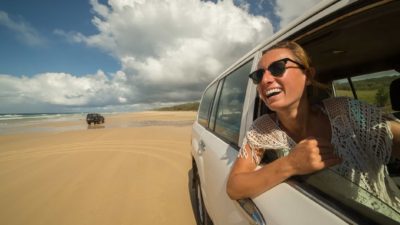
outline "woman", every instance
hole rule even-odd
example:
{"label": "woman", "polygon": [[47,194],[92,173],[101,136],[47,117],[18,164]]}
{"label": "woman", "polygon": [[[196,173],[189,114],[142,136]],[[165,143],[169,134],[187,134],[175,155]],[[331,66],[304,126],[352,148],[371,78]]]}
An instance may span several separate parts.
{"label": "woman", "polygon": [[[356,100],[348,98],[332,98],[324,100],[321,105],[311,105],[306,89],[310,86],[319,86],[314,80],[314,71],[310,64],[310,60],[304,50],[297,44],[293,42],[282,42],[274,46],[265,52],[258,64],[259,69],[250,75],[257,88],[260,97],[268,107],[276,113],[262,116],[255,121],[248,132],[244,141],[238,157],[232,168],[227,185],[227,193],[233,199],[238,199],[257,196],[293,176],[309,174],[329,168],[360,186],[392,207],[400,214],[400,198],[399,191],[390,179],[386,167],[391,155],[399,158],[400,152],[400,125],[393,120],[385,118],[379,109]],[[272,162],[257,168],[265,151],[275,151],[280,157]],[[354,195],[355,200],[372,207],[374,203],[361,196]]]}

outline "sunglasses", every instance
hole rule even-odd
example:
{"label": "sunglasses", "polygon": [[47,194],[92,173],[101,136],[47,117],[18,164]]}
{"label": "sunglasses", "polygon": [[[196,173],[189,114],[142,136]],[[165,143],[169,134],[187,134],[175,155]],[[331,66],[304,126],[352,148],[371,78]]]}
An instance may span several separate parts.
{"label": "sunglasses", "polygon": [[[285,72],[287,68],[299,68],[303,70],[305,69],[304,65],[301,64],[291,59],[287,58],[282,58],[284,59],[281,59],[271,63],[265,70],[265,68],[261,68],[255,71],[249,75],[249,79],[250,77],[252,79],[254,84],[259,84],[261,81],[266,70],[270,72],[272,76],[277,77],[281,77]],[[294,63],[299,66],[297,67],[286,67],[286,63],[289,61]]]}

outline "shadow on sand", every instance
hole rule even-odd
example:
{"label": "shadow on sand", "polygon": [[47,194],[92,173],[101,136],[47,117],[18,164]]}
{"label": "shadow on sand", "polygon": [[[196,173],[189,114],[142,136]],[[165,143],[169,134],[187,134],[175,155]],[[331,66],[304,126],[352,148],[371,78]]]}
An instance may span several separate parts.
{"label": "shadow on sand", "polygon": [[105,128],[105,125],[103,124],[97,124],[93,125],[89,125],[88,124],[87,129],[101,129]]}

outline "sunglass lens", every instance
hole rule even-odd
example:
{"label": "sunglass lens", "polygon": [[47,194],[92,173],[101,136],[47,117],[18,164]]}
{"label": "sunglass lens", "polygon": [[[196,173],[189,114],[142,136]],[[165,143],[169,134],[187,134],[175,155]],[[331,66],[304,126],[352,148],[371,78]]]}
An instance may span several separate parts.
{"label": "sunglass lens", "polygon": [[283,61],[275,61],[277,62],[273,62],[268,68],[268,69],[273,76],[277,77],[282,76],[285,71],[286,67],[285,62]]}
{"label": "sunglass lens", "polygon": [[255,84],[259,84],[260,83],[265,72],[265,70],[263,69],[259,69],[255,71],[248,76],[253,80],[254,85]]}

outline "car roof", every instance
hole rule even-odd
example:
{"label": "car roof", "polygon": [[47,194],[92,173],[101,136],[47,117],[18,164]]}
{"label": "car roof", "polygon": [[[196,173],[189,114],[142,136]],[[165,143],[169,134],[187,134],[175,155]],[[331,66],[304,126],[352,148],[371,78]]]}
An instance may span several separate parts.
{"label": "car roof", "polygon": [[392,1],[388,0],[378,1],[367,0],[355,1],[337,1],[327,0],[319,3],[309,11],[303,15],[250,51],[216,78],[210,85],[234,70],[243,63],[248,61],[255,53],[267,49],[274,44],[283,40],[294,40],[304,47],[309,54],[317,71],[317,80],[324,82],[345,77],[349,74],[355,75],[373,71],[400,67],[396,59],[398,58],[400,50],[400,44],[397,40],[400,34],[400,30],[396,28],[400,22],[400,1]]}
{"label": "car roof", "polygon": [[318,80],[323,81],[328,81],[341,78],[396,68],[399,68],[400,41],[398,41],[400,33],[400,29],[397,28],[400,23],[400,1],[376,1],[372,4],[364,4],[371,1],[360,2],[360,5],[354,5],[344,9],[336,15],[332,15],[325,19],[330,22],[319,25],[309,27],[301,31],[306,34],[292,38],[303,46],[309,54],[317,70]]}

